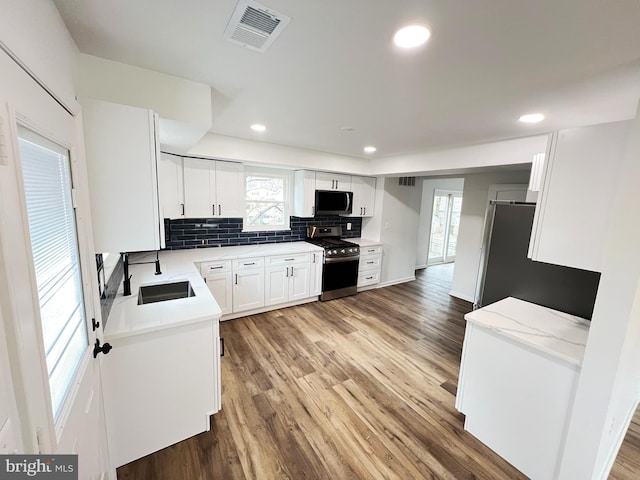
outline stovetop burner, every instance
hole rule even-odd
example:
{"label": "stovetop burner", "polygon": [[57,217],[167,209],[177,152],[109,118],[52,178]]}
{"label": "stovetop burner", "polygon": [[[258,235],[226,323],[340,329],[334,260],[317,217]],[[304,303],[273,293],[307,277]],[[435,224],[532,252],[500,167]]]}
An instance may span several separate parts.
{"label": "stovetop burner", "polygon": [[308,227],[306,241],[324,248],[326,257],[355,257],[359,256],[359,247],[357,244],[341,239],[342,229],[340,226],[335,226],[331,227]]}

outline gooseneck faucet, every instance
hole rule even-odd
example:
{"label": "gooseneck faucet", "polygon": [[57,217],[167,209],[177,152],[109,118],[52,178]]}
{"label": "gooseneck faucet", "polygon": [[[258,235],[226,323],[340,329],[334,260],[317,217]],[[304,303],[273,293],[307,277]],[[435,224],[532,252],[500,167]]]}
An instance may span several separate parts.
{"label": "gooseneck faucet", "polygon": [[155,275],[161,275],[162,273],[160,267],[159,255],[159,251],[156,251],[156,257],[155,261],[141,262],[129,262],[129,252],[121,252],[121,258],[123,262],[124,271],[123,290],[123,296],[131,296],[131,276],[129,273],[129,265],[133,265],[155,263]]}

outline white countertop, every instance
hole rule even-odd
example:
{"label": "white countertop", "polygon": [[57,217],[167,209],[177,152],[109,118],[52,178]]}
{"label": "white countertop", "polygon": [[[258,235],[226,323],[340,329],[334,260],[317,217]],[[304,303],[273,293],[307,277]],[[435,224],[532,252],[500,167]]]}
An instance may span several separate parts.
{"label": "white countertop", "polygon": [[345,238],[345,240],[355,243],[361,247],[365,247],[382,245],[382,242],[378,241],[371,240],[364,238]]}
{"label": "white countertop", "polygon": [[[161,275],[155,276],[155,264],[131,265],[129,271],[131,278],[131,296],[123,296],[122,283],[120,286],[107,321],[105,331],[105,341],[151,332],[212,319],[220,319],[221,310],[201,276],[196,263],[208,261],[310,252],[321,252],[323,248],[304,242],[283,243],[165,251],[160,252]],[[186,298],[141,305],[137,304],[139,286],[180,281],[189,280],[196,296]],[[155,261],[155,252],[130,254],[130,262]]]}
{"label": "white countertop", "polygon": [[579,317],[513,298],[509,297],[464,315],[467,321],[489,329],[575,365],[581,366],[589,330],[590,321]]}

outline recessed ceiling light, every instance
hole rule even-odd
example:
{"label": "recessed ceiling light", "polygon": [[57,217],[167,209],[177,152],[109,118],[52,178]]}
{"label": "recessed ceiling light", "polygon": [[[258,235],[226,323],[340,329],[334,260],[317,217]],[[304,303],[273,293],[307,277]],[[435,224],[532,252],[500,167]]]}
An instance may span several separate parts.
{"label": "recessed ceiling light", "polygon": [[364,152],[369,154],[374,153],[377,151],[376,147],[372,146],[365,146],[363,150],[364,150]]}
{"label": "recessed ceiling light", "polygon": [[394,43],[401,48],[413,48],[422,45],[429,39],[431,32],[425,26],[413,25],[411,26],[403,27],[394,34]]}
{"label": "recessed ceiling light", "polygon": [[266,126],[261,124],[252,124],[250,128],[255,131],[258,132],[262,132],[266,131]]}
{"label": "recessed ceiling light", "polygon": [[533,114],[527,114],[520,117],[519,120],[520,122],[529,123],[536,123],[541,121],[545,118],[543,114],[539,113],[535,113]]}

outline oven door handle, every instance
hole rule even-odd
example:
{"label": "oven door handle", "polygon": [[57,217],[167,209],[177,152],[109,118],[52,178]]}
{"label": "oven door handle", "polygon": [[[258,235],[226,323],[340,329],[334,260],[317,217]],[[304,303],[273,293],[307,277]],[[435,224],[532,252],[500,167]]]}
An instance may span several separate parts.
{"label": "oven door handle", "polygon": [[353,261],[358,262],[359,262],[359,256],[355,255],[357,256],[338,257],[332,258],[325,258],[324,261],[325,264],[332,263],[353,262]]}

